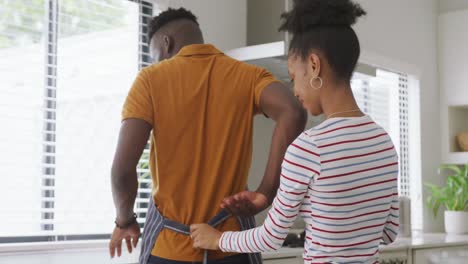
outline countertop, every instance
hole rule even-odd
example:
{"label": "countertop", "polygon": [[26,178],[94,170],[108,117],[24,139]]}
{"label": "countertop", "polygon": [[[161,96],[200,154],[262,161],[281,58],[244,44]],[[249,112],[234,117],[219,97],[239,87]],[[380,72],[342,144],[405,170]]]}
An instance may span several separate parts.
{"label": "countertop", "polygon": [[[385,252],[398,251],[412,249],[424,249],[441,247],[456,246],[468,245],[468,234],[460,235],[454,235],[443,233],[414,233],[412,237],[397,237],[396,241],[392,244],[380,247],[380,252]],[[264,259],[284,258],[293,257],[302,257],[303,248],[282,248],[275,252],[267,252],[262,254]]]}
{"label": "countertop", "polygon": [[[15,244],[11,245],[0,245],[0,264],[9,264],[13,263],[18,264],[63,264],[61,263],[74,264],[83,263],[92,264],[97,263],[101,264],[105,263],[120,264],[137,263],[138,259],[138,249],[132,254],[128,254],[125,249],[122,258],[110,259],[108,254],[107,245],[108,241],[103,240],[99,241],[61,242],[53,243],[26,243],[22,245]],[[381,252],[388,252],[412,249],[422,249],[468,245],[468,234],[464,235],[450,235],[443,233],[427,233],[425,234],[413,234],[412,238],[399,237],[393,244],[381,247]],[[283,248],[275,252],[269,252],[263,254],[264,259],[284,258],[295,257],[302,257],[303,248]]]}

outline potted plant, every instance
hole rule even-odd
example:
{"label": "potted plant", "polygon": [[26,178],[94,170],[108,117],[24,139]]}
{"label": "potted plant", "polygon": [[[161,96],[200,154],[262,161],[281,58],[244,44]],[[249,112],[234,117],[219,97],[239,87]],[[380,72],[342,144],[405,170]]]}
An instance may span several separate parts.
{"label": "potted plant", "polygon": [[439,209],[442,204],[445,208],[445,228],[447,233],[459,234],[468,233],[468,163],[465,166],[461,167],[454,165],[444,165],[440,166],[438,171],[439,175],[442,170],[446,170],[452,173],[447,179],[446,185],[441,187],[427,183],[425,185],[428,189],[430,193],[429,197],[427,199],[427,206],[433,210],[434,217],[436,217]]}

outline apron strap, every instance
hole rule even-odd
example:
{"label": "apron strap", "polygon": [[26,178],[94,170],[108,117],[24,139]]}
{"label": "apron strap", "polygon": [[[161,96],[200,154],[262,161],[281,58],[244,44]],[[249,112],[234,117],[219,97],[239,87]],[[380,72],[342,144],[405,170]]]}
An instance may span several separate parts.
{"label": "apron strap", "polygon": [[[149,197],[149,201],[148,212],[146,216],[146,221],[142,235],[141,250],[139,264],[147,264],[155,242],[159,234],[162,229],[170,227],[176,232],[189,236],[190,234],[190,228],[187,226],[163,217],[155,205],[152,197]],[[254,217],[241,217],[237,217],[242,230],[247,230],[256,226]],[[231,216],[227,211],[223,210],[207,223],[214,227],[215,227]],[[261,254],[257,253],[248,254],[250,264],[262,264],[262,259]],[[207,263],[208,257],[207,250],[204,253],[204,262]]]}
{"label": "apron strap", "polygon": [[[190,226],[185,225],[169,219],[168,218],[164,218],[163,223],[164,228],[168,229],[183,235],[190,236]],[[207,224],[213,227],[215,227],[227,220],[231,215],[227,210],[223,209],[216,215],[211,219],[209,220]],[[208,250],[204,250],[204,255],[203,264],[207,264],[208,262]]]}

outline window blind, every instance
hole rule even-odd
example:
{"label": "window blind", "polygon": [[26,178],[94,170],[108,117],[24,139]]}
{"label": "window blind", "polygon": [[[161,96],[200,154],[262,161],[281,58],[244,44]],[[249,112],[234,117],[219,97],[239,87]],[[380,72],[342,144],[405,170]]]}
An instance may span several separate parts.
{"label": "window blind", "polygon": [[389,133],[399,156],[400,163],[399,182],[399,195],[409,197],[410,195],[409,155],[408,128],[408,104],[409,100],[408,87],[408,78],[405,74],[400,74],[380,69],[375,69],[375,76],[360,72],[356,72],[353,77],[351,83],[352,89],[358,104],[363,111],[370,116]]}
{"label": "window blind", "polygon": [[44,47],[46,40],[45,32],[47,28],[44,18],[46,15],[44,1],[9,1],[1,0],[0,5],[0,121],[2,127],[0,131],[0,173],[2,180],[0,187],[0,236],[38,235],[41,231],[41,178],[42,162],[43,110],[45,67]]}
{"label": "window blind", "polygon": [[[150,0],[127,1],[119,0],[49,0],[7,1],[3,0],[0,18],[8,27],[0,27],[0,80],[2,81],[0,103],[0,120],[12,129],[0,130],[0,174],[10,176],[0,188],[2,214],[9,216],[0,218],[0,242],[13,242],[101,238],[108,237],[112,230],[115,214],[110,185],[110,168],[117,141],[123,102],[139,69],[150,64],[147,42],[147,25],[152,16],[153,6]],[[147,158],[149,151],[147,147],[138,167],[140,186],[135,210],[139,216],[142,226],[151,189]]]}
{"label": "window blind", "polygon": [[[150,140],[148,143],[137,166],[137,171],[139,182],[139,191],[135,203],[135,211],[137,215],[137,219],[142,229],[146,220],[146,216],[152,191],[152,183],[149,164]],[[152,60],[148,43],[149,43],[148,35],[150,22],[153,15],[157,15],[160,11],[156,6],[154,6],[149,2],[139,1],[139,41],[138,45],[139,51],[139,69],[150,65]]]}

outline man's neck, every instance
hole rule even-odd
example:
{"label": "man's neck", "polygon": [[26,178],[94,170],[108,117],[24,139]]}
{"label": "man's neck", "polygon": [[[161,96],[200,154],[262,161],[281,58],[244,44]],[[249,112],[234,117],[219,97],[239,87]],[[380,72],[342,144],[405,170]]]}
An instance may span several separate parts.
{"label": "man's neck", "polygon": [[199,39],[195,40],[190,40],[179,42],[181,43],[177,45],[174,50],[175,54],[179,53],[181,49],[187,46],[199,44],[204,44],[204,43],[203,39],[199,40]]}

